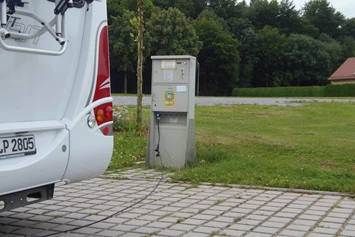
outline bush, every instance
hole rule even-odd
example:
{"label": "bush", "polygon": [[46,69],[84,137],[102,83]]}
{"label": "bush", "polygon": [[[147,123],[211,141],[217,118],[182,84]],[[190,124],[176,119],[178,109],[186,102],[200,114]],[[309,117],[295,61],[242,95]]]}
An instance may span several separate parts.
{"label": "bush", "polygon": [[346,84],[336,85],[330,84],[325,87],[325,92],[324,92],[326,97],[355,97],[355,84]]}
{"label": "bush", "polygon": [[130,132],[134,133],[143,134],[147,133],[149,125],[149,121],[148,120],[144,120],[142,126],[143,127],[139,127],[136,122],[136,118],[134,113],[130,107],[130,109],[126,106],[114,106],[113,117],[113,131],[118,132]]}
{"label": "bush", "polygon": [[235,88],[232,93],[233,96],[246,97],[324,97],[324,87],[316,86],[313,86],[309,87],[278,87],[256,88]]}

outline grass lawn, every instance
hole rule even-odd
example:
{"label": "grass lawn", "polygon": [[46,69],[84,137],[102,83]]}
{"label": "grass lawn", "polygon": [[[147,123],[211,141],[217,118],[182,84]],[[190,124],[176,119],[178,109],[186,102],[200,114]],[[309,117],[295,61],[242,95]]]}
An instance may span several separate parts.
{"label": "grass lawn", "polygon": [[[320,103],[314,102],[295,107],[248,105],[216,106],[196,106],[195,113],[197,148],[197,158],[195,164],[191,167],[175,171],[174,179],[196,183],[203,182],[294,188],[355,193],[355,103]],[[129,133],[120,133],[115,136],[115,150],[109,170],[133,165],[133,161],[144,160],[147,142],[146,135],[135,136]],[[144,113],[145,118],[148,119],[148,113]],[[129,109],[134,111],[133,107]]]}

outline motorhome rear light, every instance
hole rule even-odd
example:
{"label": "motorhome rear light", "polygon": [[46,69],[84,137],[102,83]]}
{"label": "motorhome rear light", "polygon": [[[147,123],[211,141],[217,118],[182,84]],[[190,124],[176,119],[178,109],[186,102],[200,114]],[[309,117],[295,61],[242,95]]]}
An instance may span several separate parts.
{"label": "motorhome rear light", "polygon": [[112,120],[112,114],[113,110],[111,106],[107,106],[109,107],[106,107],[105,112],[106,119],[107,118],[111,120]]}
{"label": "motorhome rear light", "polygon": [[108,135],[109,131],[109,128],[108,127],[104,127],[103,132],[104,135]]}
{"label": "motorhome rear light", "polygon": [[104,119],[104,111],[101,109],[99,109],[96,113],[96,119],[98,122],[102,122]]}
{"label": "motorhome rear light", "polygon": [[96,125],[96,121],[94,116],[91,114],[88,116],[87,123],[90,128],[92,128]]}

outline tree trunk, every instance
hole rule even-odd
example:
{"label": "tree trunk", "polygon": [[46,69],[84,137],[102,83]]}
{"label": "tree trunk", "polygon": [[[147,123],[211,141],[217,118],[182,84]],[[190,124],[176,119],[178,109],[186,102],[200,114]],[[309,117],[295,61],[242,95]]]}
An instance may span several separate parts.
{"label": "tree trunk", "polygon": [[137,7],[138,5],[138,51],[137,72],[137,126],[140,127],[142,126],[142,87],[143,77],[142,73],[143,59],[143,33],[144,29],[143,24],[143,0],[138,0]]}
{"label": "tree trunk", "polygon": [[124,94],[127,94],[127,72],[125,72],[124,75]]}

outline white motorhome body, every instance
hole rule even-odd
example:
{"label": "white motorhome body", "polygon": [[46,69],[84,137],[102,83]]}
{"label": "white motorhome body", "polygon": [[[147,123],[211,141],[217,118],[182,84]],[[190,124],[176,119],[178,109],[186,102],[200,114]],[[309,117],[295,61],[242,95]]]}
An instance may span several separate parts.
{"label": "white motorhome body", "polygon": [[54,184],[63,181],[67,183],[95,177],[103,173],[110,161],[113,148],[112,123],[112,98],[110,92],[107,15],[106,0],[26,0],[26,4],[20,0],[0,1],[0,17],[1,21],[0,34],[0,187],[0,212],[53,197]]}

